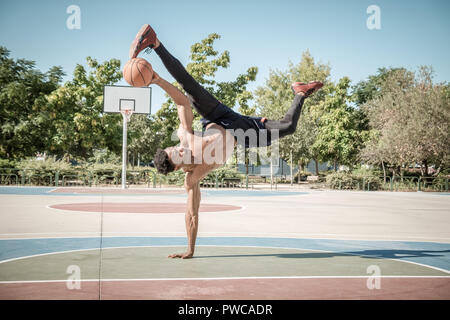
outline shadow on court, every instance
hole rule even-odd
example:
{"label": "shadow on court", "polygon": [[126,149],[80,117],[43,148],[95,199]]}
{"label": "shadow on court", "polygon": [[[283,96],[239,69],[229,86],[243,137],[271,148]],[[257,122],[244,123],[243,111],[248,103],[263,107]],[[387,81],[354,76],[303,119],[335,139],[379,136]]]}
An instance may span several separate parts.
{"label": "shadow on court", "polygon": [[348,256],[350,255],[364,258],[393,259],[423,257],[441,257],[450,252],[450,250],[440,250],[436,251],[428,250],[394,250],[391,249],[387,250],[367,250],[347,252],[322,252],[300,253],[291,253],[269,254],[248,254],[226,255],[193,256],[193,259],[220,258],[230,258],[253,257],[273,257],[295,259],[314,259],[340,257]]}

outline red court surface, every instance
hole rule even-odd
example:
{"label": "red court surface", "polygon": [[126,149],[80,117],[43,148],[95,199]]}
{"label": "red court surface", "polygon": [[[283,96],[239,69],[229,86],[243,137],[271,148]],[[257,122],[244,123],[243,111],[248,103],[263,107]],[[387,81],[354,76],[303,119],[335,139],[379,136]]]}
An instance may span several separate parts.
{"label": "red court surface", "polygon": [[197,280],[147,280],[125,281],[102,281],[100,286],[98,281],[83,281],[80,288],[68,290],[66,282],[16,283],[1,284],[0,299],[6,300],[15,299],[37,299],[41,300],[68,299],[98,299],[101,289],[101,299],[108,300],[148,299],[161,300],[181,299],[190,300],[304,300],[312,299],[317,300],[370,300],[375,299],[400,300],[450,300],[450,277],[384,277],[380,279],[380,288],[369,290],[367,286],[368,277],[331,278],[312,278],[258,279],[219,279]]}

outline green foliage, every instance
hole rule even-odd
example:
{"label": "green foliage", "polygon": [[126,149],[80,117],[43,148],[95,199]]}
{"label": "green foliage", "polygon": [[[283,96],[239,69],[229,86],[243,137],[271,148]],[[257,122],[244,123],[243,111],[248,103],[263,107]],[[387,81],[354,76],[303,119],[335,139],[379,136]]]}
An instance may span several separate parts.
{"label": "green foliage", "polygon": [[181,170],[176,170],[178,171],[173,171],[168,174],[167,176],[159,175],[158,174],[158,179],[162,180],[164,183],[165,184],[170,184],[180,186],[184,186],[185,172]]}
{"label": "green foliage", "polygon": [[21,160],[17,163],[16,168],[22,170],[31,170],[39,172],[63,171],[73,171],[72,165],[66,161],[62,160],[57,160],[55,156],[51,156],[43,160],[38,160],[35,158],[29,158]]}
{"label": "green foliage", "polygon": [[291,86],[293,82],[307,82],[315,80],[319,80],[325,82],[325,87],[309,98],[305,101],[298,125],[295,133],[280,140],[280,156],[285,159],[290,159],[292,153],[293,161],[303,164],[308,163],[310,159],[318,157],[318,154],[311,147],[315,141],[318,128],[318,125],[312,112],[325,98],[326,89],[329,85],[330,65],[315,62],[309,51],[305,51],[302,55],[301,61],[296,65],[290,63],[287,71],[271,71],[269,77],[266,81],[265,86],[257,88],[255,94],[258,107],[258,113],[262,116],[275,120],[282,119],[292,103],[294,97],[292,93]]}
{"label": "green foliage", "polygon": [[77,175],[77,171],[66,161],[61,160],[57,160],[56,157],[48,157],[44,160],[38,160],[35,158],[30,158],[24,159],[18,162],[16,166],[17,171],[16,173],[27,183],[38,185],[50,185],[54,178],[57,171],[62,175]]}
{"label": "green foliage", "polygon": [[[361,154],[361,158],[371,164],[387,164],[395,170],[401,167],[418,164],[423,164],[425,168],[433,164],[437,168],[445,169],[450,165],[450,132],[448,128],[450,121],[450,97],[448,93],[449,84],[433,84],[432,79],[433,73],[431,67],[423,67],[415,74],[404,69],[398,69],[387,77],[381,92],[378,97],[367,102],[363,107],[369,118],[371,130],[369,142]],[[424,175],[427,170],[423,170]]]}
{"label": "green foliage", "polygon": [[44,151],[46,132],[42,130],[41,124],[43,120],[42,116],[36,113],[36,105],[45,95],[50,93],[57,88],[64,74],[61,67],[53,67],[44,74],[35,68],[35,62],[23,59],[10,59],[8,50],[4,47],[0,47],[0,157],[11,159],[15,159],[33,155],[38,151]]}
{"label": "green foliage", "polygon": [[95,149],[94,148],[92,157],[88,158],[88,163],[95,164],[108,164],[121,165],[122,160],[120,156],[116,154],[105,148],[103,149]]}
{"label": "green foliage", "polygon": [[155,124],[154,116],[140,115],[136,113],[128,124],[128,152],[136,157],[139,157],[142,162],[150,162],[152,159],[160,142],[164,140],[165,137],[161,136],[161,128]]}
{"label": "green foliage", "polygon": [[349,93],[350,85],[350,78],[344,77],[335,85],[330,84],[325,90],[326,94],[324,101],[313,111],[318,126],[315,140],[312,146],[313,152],[318,155],[319,161],[352,166],[356,161],[357,156],[363,145],[365,136],[358,126],[359,122],[358,115],[355,109],[349,105],[351,98]]}
{"label": "green foliage", "polygon": [[16,166],[16,161],[8,159],[0,159],[0,168],[15,168]]}
{"label": "green foliage", "polygon": [[346,172],[333,172],[335,173],[328,174],[326,178],[326,182],[328,187],[332,189],[338,189],[347,190],[354,189],[356,186],[355,182],[351,174]]}
{"label": "green foliage", "polygon": [[207,175],[205,179],[208,179],[214,181],[217,179],[219,182],[226,178],[235,178],[244,179],[246,175],[244,175],[239,172],[233,167],[228,166],[224,166],[214,170]]}
{"label": "green foliage", "polygon": [[359,177],[370,176],[383,176],[383,172],[381,170],[377,169],[362,167],[358,167],[351,171],[352,173],[353,174]]}
{"label": "green foliage", "polygon": [[89,56],[86,63],[90,70],[79,64],[75,67],[73,80],[69,81],[38,102],[35,106],[35,116],[45,137],[45,149],[51,154],[62,156],[66,154],[85,159],[91,156],[95,148],[105,148],[118,153],[121,149],[121,115],[103,114],[103,87],[117,82],[122,76],[120,69],[120,60],[112,59],[101,64]]}
{"label": "green foliage", "polygon": [[397,73],[401,72],[403,73],[408,71],[404,68],[386,68],[385,67],[377,69],[377,74],[368,76],[367,80],[361,81],[354,86],[353,87],[353,99],[356,105],[359,107],[363,106],[366,102],[382,96],[387,88],[386,84],[388,79]]}
{"label": "green foliage", "polygon": [[358,172],[334,172],[326,175],[326,183],[328,187],[332,189],[349,190],[368,190],[370,185],[370,190],[379,190],[383,185],[382,180],[379,176],[371,175],[367,175],[366,173]]}

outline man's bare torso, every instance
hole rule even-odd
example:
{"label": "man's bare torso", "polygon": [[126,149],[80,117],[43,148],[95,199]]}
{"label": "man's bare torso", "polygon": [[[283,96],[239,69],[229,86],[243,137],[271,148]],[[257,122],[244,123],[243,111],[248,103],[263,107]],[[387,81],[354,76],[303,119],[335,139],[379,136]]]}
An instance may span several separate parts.
{"label": "man's bare torso", "polygon": [[[201,151],[201,153],[194,151],[193,158],[193,165],[183,170],[190,174],[185,177],[191,180],[190,183],[194,183],[198,182],[206,176],[206,175],[213,170],[223,166],[233,153],[236,142],[233,135],[222,127],[214,123],[210,123],[206,128],[201,137],[201,149],[196,149]],[[200,138],[197,132],[196,137]]]}

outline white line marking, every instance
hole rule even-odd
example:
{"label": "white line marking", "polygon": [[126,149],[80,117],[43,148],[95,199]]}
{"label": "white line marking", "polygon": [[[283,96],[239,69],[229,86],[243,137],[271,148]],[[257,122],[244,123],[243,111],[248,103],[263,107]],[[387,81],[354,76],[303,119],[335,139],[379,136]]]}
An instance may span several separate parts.
{"label": "white line marking", "polygon": [[[57,211],[60,213],[66,213],[70,212],[79,213],[87,213],[92,214],[101,213],[100,211],[78,210],[67,209],[59,208],[54,208],[50,206],[55,205],[62,205],[60,204],[50,204],[45,207],[48,209]],[[184,215],[186,212],[121,212],[115,212],[103,211],[104,214],[159,214],[163,215],[164,214],[171,214]],[[238,209],[231,210],[213,211],[201,211],[198,213],[205,213],[209,214],[220,213],[238,213],[245,210],[247,208],[243,205]],[[117,204],[128,204],[125,202],[117,202]],[[213,205],[224,205],[220,204],[206,203]],[[176,203],[177,204],[185,204],[184,202]],[[78,203],[81,205],[86,203]],[[148,204],[152,204],[150,201]],[[141,203],[146,203],[145,201]],[[74,204],[73,202],[69,204]]]}

